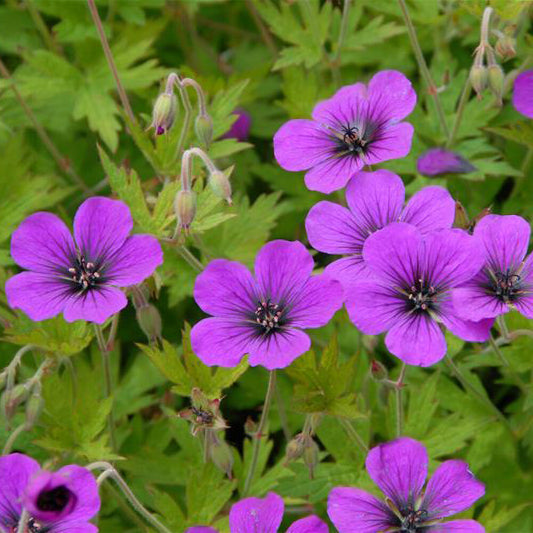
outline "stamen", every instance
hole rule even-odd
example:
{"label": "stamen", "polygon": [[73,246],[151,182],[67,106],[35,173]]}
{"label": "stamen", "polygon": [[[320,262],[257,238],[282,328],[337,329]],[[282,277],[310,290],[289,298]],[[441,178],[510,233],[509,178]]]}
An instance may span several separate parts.
{"label": "stamen", "polygon": [[263,327],[268,332],[280,327],[282,322],[283,310],[281,310],[279,304],[273,303],[269,300],[265,301],[263,299],[255,311],[255,322]]}

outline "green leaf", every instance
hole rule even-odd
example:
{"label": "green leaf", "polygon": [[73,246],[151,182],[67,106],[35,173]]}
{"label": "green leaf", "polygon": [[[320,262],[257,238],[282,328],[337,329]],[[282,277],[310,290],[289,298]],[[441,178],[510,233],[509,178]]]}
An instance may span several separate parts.
{"label": "green leaf", "polygon": [[492,134],[493,133],[511,141],[528,146],[528,147],[533,148],[533,125],[531,120],[527,120],[514,123],[504,127],[489,127],[484,129]]}

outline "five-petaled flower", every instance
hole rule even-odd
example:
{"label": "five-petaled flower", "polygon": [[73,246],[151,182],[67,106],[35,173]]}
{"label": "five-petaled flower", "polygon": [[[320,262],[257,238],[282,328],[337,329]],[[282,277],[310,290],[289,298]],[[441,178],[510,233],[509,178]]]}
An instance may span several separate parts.
{"label": "five-petaled flower", "polygon": [[399,71],[387,70],[375,74],[367,86],[361,83],[343,87],[331,98],[316,104],[312,114],[313,120],[298,119],[287,122],[278,130],[273,139],[275,157],[281,167],[290,171],[308,170],[304,180],[309,189],[329,193],[345,186],[351,176],[365,165],[376,164],[383,161],[405,157],[410,151],[414,129],[411,124],[400,121],[411,113],[416,103],[416,94],[407,78]]}
{"label": "five-petaled flower", "polygon": [[459,315],[466,319],[477,321],[486,318],[493,318],[514,308],[528,318],[533,318],[533,254],[526,256],[531,230],[526,220],[518,216],[486,215],[475,225],[474,237],[479,239],[483,246],[485,261],[483,269],[465,285],[453,291],[453,301]]}
{"label": "five-petaled flower", "polygon": [[369,272],[363,260],[363,247],[366,240],[371,234],[393,222],[401,221],[415,225],[424,233],[439,229],[451,228],[455,215],[455,203],[452,197],[444,188],[435,186],[427,187],[416,193],[404,208],[405,190],[401,177],[387,170],[379,170],[374,172],[359,172],[350,181],[346,190],[346,198],[348,209],[335,203],[324,201],[318,203],[310,211],[306,219],[306,228],[309,241],[314,248],[324,253],[348,255],[348,257],[332,262],[326,269],[326,273],[339,280],[343,285],[368,276]]}
{"label": "five-petaled flower", "polygon": [[417,227],[401,222],[391,224],[370,236],[364,245],[363,254],[365,262],[372,273],[372,277],[361,281],[357,280],[345,285],[346,305],[350,318],[364,334],[378,334],[387,331],[385,342],[388,350],[409,365],[429,366],[443,358],[446,352],[446,343],[440,324],[444,325],[453,333],[464,340],[481,342],[488,339],[493,320],[470,322],[459,317],[452,301],[452,290],[464,284],[480,271],[483,265],[483,255],[477,239],[458,229],[445,229],[432,232],[424,236]]}
{"label": "five-petaled flower", "polygon": [[100,506],[97,483],[89,470],[76,465],[68,465],[55,472],[43,471],[35,460],[23,454],[14,453],[0,458],[0,530],[4,533],[15,533],[24,510],[29,514],[24,531],[28,533],[62,533],[66,532],[87,533],[97,532],[99,528],[87,522],[99,512]]}
{"label": "five-petaled flower", "polygon": [[249,362],[252,366],[261,365],[268,369],[284,368],[300,355],[310,348],[310,338],[302,329],[324,327],[343,303],[343,293],[340,283],[325,274],[311,276],[314,265],[312,257],[303,244],[297,241],[276,240],[265,245],[260,251],[255,262],[255,279],[245,265],[222,259],[213,260],[197,278],[193,294],[198,305],[213,317],[202,320],[193,327],[191,334],[192,349],[206,365],[236,366],[245,354],[250,354]]}
{"label": "five-petaled flower", "polygon": [[133,223],[129,208],[122,202],[100,197],[94,197],[85,201],[79,208],[74,219],[74,240],[66,225],[54,214],[43,212],[36,213],[28,217],[13,234],[11,244],[11,255],[17,264],[28,271],[16,275],[6,282],[6,293],[9,305],[13,308],[20,308],[33,320],[38,321],[50,318],[62,312],[66,321],[85,320],[98,323],[102,323],[127,305],[127,297],[119,288],[138,284],[151,275],[163,260],[162,250],[156,238],[149,235],[137,235],[129,236]]}
{"label": "five-petaled flower", "polygon": [[484,533],[484,527],[475,520],[454,520],[442,523],[443,519],[467,509],[485,493],[484,485],[473,476],[465,462],[458,460],[447,460],[439,466],[423,490],[428,468],[428,456],[425,448],[421,443],[409,438],[404,437],[375,447],[368,454],[366,460],[366,469],[372,479],[386,496],[386,504],[364,490],[347,487],[336,487],[330,493],[328,499],[328,515],[340,533],[375,533],[383,531],[399,531],[407,533],[456,531],[463,533]]}

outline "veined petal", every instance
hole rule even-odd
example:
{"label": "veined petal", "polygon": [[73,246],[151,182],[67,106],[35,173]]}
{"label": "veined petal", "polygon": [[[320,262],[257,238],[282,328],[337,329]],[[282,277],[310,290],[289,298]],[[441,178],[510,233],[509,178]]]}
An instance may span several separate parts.
{"label": "veined petal", "polygon": [[416,104],[417,96],[409,79],[401,72],[394,70],[385,70],[379,72],[373,76],[368,85],[368,97],[371,105],[376,107],[380,113],[393,119],[400,120],[404,118],[412,112]]}
{"label": "veined petal", "polygon": [[455,289],[451,291],[453,307],[455,309],[458,316],[466,320],[477,321],[487,318],[494,318],[509,311],[508,305],[502,301],[494,294],[489,294],[487,290],[480,284],[488,280],[487,274],[482,272],[466,285]]}
{"label": "veined petal", "polygon": [[379,487],[385,495],[389,497],[400,510],[405,507],[413,505],[420,494],[427,475],[428,457],[425,447],[419,441],[406,437],[402,437],[379,445],[370,450],[366,459],[366,468],[371,478]]}
{"label": "veined petal", "polygon": [[385,161],[402,158],[408,155],[411,149],[413,134],[414,136],[414,129],[412,125],[406,122],[402,122],[397,124],[389,124],[380,126],[379,131],[376,135],[376,138],[370,143],[365,156],[365,164],[370,165],[376,164]]}
{"label": "veined petal", "polygon": [[98,527],[92,524],[85,521],[82,522],[66,520],[58,523],[53,524],[52,528],[50,529],[50,533],[70,533],[74,532],[79,533],[98,533]]}
{"label": "veined petal", "polygon": [[332,128],[337,129],[350,124],[361,114],[361,109],[367,106],[367,89],[364,83],[357,83],[340,88],[331,98],[319,102],[315,107],[312,114],[313,119]]}
{"label": "veined petal", "polygon": [[288,528],[286,533],[329,533],[329,529],[326,523],[319,518],[317,515],[312,515],[305,518],[300,519],[292,523],[290,527]]}
{"label": "veined petal", "polygon": [[265,498],[256,498],[254,497],[246,498],[234,504],[231,508],[229,516],[230,527],[231,533],[277,533],[283,517],[284,509],[284,503],[282,498],[271,491]]}
{"label": "veined petal", "polygon": [[372,276],[372,272],[368,268],[362,257],[362,254],[356,254],[338,260],[331,263],[325,268],[324,273],[337,280],[345,287],[367,279]]}
{"label": "veined petal", "polygon": [[72,322],[78,320],[84,320],[97,323],[102,324],[109,318],[120,311],[127,306],[128,301],[125,295],[120,289],[113,287],[100,286],[97,288],[90,289],[83,292],[74,294],[67,302],[64,311],[64,317],[67,322]]}
{"label": "veined petal", "polygon": [[528,70],[518,75],[514,82],[512,100],[513,105],[518,112],[529,118],[533,118],[533,70]]}
{"label": "veined petal", "polygon": [[433,533],[446,533],[450,532],[461,533],[485,533],[485,528],[478,522],[474,520],[462,519],[464,520],[456,520],[438,524],[426,528]]}
{"label": "veined petal", "polygon": [[335,154],[317,164],[306,173],[305,178],[305,183],[308,189],[314,191],[318,191],[327,194],[344,187],[352,176],[364,166],[365,162],[362,158],[351,154]]}
{"label": "veined petal", "polygon": [[455,201],[447,190],[441,187],[435,186],[430,186],[424,188],[416,193],[408,202],[400,217],[401,221],[412,224],[418,227],[423,234],[425,234],[435,230],[451,228],[455,218]]}

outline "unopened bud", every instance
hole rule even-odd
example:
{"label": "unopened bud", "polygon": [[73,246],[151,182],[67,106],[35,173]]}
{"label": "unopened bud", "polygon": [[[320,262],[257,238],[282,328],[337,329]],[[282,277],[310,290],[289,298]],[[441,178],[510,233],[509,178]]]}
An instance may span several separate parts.
{"label": "unopened bud", "polygon": [[209,444],[209,456],[214,465],[227,475],[229,479],[232,479],[232,470],[234,462],[233,454],[229,445],[224,440],[216,438]]}
{"label": "unopened bud", "polygon": [[492,92],[499,102],[503,101],[502,100],[504,84],[504,79],[505,77],[502,68],[497,64],[493,64],[488,67],[488,80],[489,86]]}
{"label": "unopened bud", "polygon": [[301,433],[290,440],[287,445],[285,454],[287,462],[295,460],[299,458],[303,455],[305,447],[305,441],[306,437]]}
{"label": "unopened bud", "polygon": [[7,381],[7,372],[2,372],[4,373],[0,373],[0,391],[1,391],[5,388]]}
{"label": "unopened bud", "polygon": [[176,195],[174,202],[174,208],[179,227],[186,230],[189,228],[193,221],[196,213],[196,193],[191,190],[180,190]]}
{"label": "unopened bud", "polygon": [[7,421],[11,420],[15,414],[17,407],[27,398],[28,394],[28,389],[23,385],[19,384],[4,393],[2,400],[4,414]]}
{"label": "unopened bud", "polygon": [[26,405],[26,416],[25,425],[28,430],[32,428],[39,416],[42,410],[43,404],[43,398],[39,392],[34,392],[30,397]]}
{"label": "unopened bud", "polygon": [[311,480],[314,476],[314,472],[319,462],[319,448],[316,442],[312,438],[306,439],[306,445],[303,454],[303,459],[305,464],[308,468]]}
{"label": "unopened bud", "polygon": [[244,425],[244,430],[245,434],[251,437],[255,437],[257,435],[258,425],[251,417],[247,417],[247,418]]}
{"label": "unopened bud", "polygon": [[476,65],[474,64],[471,69],[469,75],[471,84],[475,92],[480,96],[487,86],[488,76],[487,68],[483,65]]}
{"label": "unopened bud", "polygon": [[166,133],[172,126],[175,120],[177,109],[177,103],[176,96],[172,93],[164,92],[158,96],[154,105],[153,109],[152,122],[150,126],[155,129],[156,135],[161,135]]}
{"label": "unopened bud", "polygon": [[151,343],[161,339],[162,323],[160,314],[157,308],[153,304],[148,304],[137,309],[136,313],[137,321],[142,330],[148,338]]}
{"label": "unopened bud", "polygon": [[371,365],[371,375],[374,380],[378,382],[381,382],[388,379],[388,373],[386,367],[380,362],[376,360],[372,360]]}
{"label": "unopened bud", "polygon": [[516,44],[516,40],[511,36],[502,34],[499,38],[495,46],[495,51],[501,58],[505,60],[510,59],[516,56],[516,50],[515,48]]}
{"label": "unopened bud", "polygon": [[234,166],[232,166],[223,171],[217,170],[210,173],[209,178],[209,184],[215,195],[227,201],[227,203],[231,205],[232,201],[231,196],[231,185],[229,181],[230,176],[233,171]]}
{"label": "unopened bud", "polygon": [[209,114],[205,113],[206,114],[200,114],[196,117],[195,122],[195,129],[196,135],[200,142],[208,148],[212,142],[213,134],[213,123],[211,118]]}

